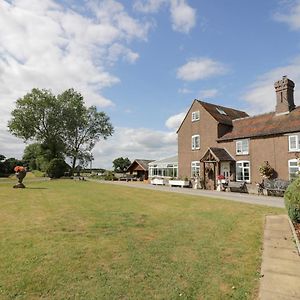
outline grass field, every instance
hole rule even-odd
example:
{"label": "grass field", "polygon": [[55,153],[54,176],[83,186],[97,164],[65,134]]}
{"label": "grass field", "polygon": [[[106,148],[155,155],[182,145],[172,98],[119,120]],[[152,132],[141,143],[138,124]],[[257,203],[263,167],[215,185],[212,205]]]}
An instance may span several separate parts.
{"label": "grass field", "polygon": [[259,275],[264,216],[271,213],[282,213],[283,210],[200,197],[151,191],[89,182],[61,180],[59,181],[37,182],[28,183],[26,189],[13,189],[11,184],[0,183],[0,299],[196,299],[253,299],[257,294]]}

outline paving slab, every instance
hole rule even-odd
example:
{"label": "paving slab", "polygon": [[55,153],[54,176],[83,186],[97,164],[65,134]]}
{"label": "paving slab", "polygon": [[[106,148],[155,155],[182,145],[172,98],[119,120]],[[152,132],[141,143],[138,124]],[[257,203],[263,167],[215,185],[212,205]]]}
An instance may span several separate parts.
{"label": "paving slab", "polygon": [[263,249],[260,284],[259,299],[264,300],[275,300],[279,299],[286,300],[300,299],[300,258],[293,237],[288,218],[286,215],[279,215],[275,216],[266,216],[265,225]]}

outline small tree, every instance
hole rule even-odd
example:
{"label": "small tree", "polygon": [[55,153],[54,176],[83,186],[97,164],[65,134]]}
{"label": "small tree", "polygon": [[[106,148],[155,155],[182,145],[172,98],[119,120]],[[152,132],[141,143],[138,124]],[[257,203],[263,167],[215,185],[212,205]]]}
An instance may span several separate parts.
{"label": "small tree", "polygon": [[118,158],[116,158],[113,162],[114,171],[117,172],[125,172],[130,165],[131,164],[130,160],[126,157],[127,158],[120,157]]}
{"label": "small tree", "polygon": [[65,172],[69,171],[68,170],[68,166],[64,160],[63,159],[55,158],[56,159],[52,159],[49,164],[46,171],[47,175],[51,178],[59,178],[63,176]]}
{"label": "small tree", "polygon": [[264,164],[259,167],[259,171],[261,176],[268,179],[272,178],[272,177],[274,174],[274,170],[270,165],[268,161],[265,161]]}

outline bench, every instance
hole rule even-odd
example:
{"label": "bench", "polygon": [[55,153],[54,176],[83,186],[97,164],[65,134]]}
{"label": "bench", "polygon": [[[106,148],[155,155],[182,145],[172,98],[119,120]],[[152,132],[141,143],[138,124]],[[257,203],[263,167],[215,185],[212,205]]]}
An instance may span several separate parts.
{"label": "bench", "polygon": [[240,192],[244,193],[247,192],[246,183],[244,182],[236,182],[230,181],[227,186],[226,189],[227,191],[234,192]]}
{"label": "bench", "polygon": [[282,196],[290,183],[290,181],[283,180],[279,179],[272,179],[274,180],[268,179],[264,179],[262,185],[264,190],[265,189],[267,191],[267,195]]}

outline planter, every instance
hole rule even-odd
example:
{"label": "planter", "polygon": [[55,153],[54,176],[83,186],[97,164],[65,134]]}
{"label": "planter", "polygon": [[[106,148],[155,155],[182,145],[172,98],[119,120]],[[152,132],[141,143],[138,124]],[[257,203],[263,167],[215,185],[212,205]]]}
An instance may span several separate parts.
{"label": "planter", "polygon": [[154,178],[152,179],[151,179],[150,183],[154,185],[165,185],[166,181],[165,183],[165,179],[161,178]]}
{"label": "planter", "polygon": [[189,187],[190,183],[190,181],[188,180],[169,180],[169,185],[172,186],[187,187]]}

